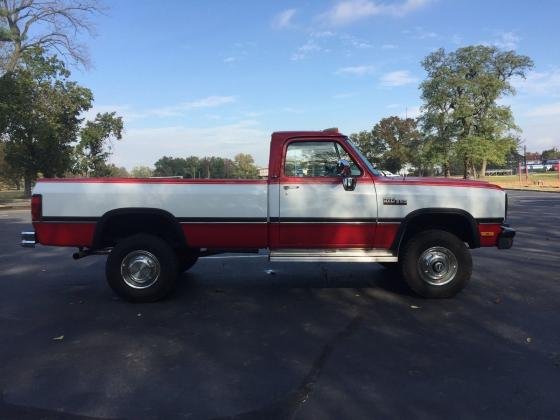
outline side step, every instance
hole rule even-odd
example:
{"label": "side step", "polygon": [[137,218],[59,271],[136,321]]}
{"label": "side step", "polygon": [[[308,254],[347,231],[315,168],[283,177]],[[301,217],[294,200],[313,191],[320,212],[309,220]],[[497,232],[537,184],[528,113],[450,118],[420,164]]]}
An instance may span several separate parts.
{"label": "side step", "polygon": [[273,262],[338,262],[397,262],[399,258],[389,250],[385,249],[279,249],[270,251],[270,261]]}

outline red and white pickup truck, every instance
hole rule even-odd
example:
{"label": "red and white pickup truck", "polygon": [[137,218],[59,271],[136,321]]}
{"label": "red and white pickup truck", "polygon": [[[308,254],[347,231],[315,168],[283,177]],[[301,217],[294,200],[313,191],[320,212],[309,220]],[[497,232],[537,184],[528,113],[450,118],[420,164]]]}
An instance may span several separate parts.
{"label": "red and white pickup truck", "polygon": [[398,268],[402,276],[415,292],[425,297],[451,297],[460,291],[470,279],[472,264],[469,248],[486,247],[511,248],[515,231],[505,224],[507,213],[507,194],[499,187],[485,182],[434,178],[383,177],[351,142],[336,130],[311,132],[274,132],[271,141],[268,180],[83,178],[77,179],[42,179],[37,182],[32,197],[32,220],[35,232],[22,232],[22,246],[42,245],[78,247],[75,258],[102,253],[107,253],[106,274],[109,283],[116,293],[130,301],[155,301],[172,292],[178,274],[192,267],[198,258],[221,252],[253,252],[268,248],[270,261],[321,262],[375,262]]}

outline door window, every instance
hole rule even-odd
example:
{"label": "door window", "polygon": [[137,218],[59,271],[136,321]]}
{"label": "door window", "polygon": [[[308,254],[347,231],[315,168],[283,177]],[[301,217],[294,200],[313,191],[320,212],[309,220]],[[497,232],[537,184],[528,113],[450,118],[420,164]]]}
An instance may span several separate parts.
{"label": "door window", "polygon": [[356,176],[361,175],[361,171],[342,147],[336,142],[328,142],[294,142],[289,144],[287,148],[284,171],[285,175],[289,177],[334,177],[339,176],[337,167],[339,160],[344,159],[349,160],[351,167],[351,175]]}

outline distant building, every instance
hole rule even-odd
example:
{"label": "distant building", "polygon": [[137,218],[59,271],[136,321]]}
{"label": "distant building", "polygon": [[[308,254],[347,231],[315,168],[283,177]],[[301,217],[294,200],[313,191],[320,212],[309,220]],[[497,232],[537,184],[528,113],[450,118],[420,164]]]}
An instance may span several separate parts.
{"label": "distant building", "polygon": [[268,178],[268,168],[258,168],[258,174],[259,178],[266,179]]}

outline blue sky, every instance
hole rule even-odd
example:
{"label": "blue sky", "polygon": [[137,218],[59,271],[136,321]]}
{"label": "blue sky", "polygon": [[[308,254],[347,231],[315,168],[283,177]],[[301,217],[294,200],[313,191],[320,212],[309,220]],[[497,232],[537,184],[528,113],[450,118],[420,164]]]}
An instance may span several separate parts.
{"label": "blue sky", "polygon": [[114,110],[124,117],[126,132],[122,141],[115,144],[112,162],[130,168],[137,165],[151,165],[161,156],[215,155],[229,157],[239,152],[252,153],[259,165],[266,166],[270,133],[277,130],[320,129],[337,126],[346,134],[370,128],[381,118],[392,115],[417,116],[420,104],[418,84],[425,77],[419,62],[433,50],[442,47],[451,50],[470,44],[492,44],[529,55],[536,63],[527,80],[514,81],[519,94],[504,99],[504,103],[511,105],[517,122],[523,130],[522,137],[531,151],[560,145],[560,50],[559,45],[560,1],[541,2],[484,0],[420,0],[246,1],[161,1],[120,0],[111,3],[106,14],[95,17],[97,36],[86,40],[94,67],[86,71],[74,70],[74,77],[95,92],[95,106],[88,116],[100,111]]}

